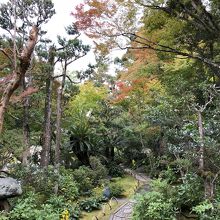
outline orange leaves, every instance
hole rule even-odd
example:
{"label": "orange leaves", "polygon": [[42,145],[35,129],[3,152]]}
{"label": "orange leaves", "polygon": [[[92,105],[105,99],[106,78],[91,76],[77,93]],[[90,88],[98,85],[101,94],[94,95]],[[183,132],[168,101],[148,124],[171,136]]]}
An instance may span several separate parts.
{"label": "orange leaves", "polygon": [[120,103],[126,100],[132,101],[133,100],[141,99],[146,101],[146,102],[151,100],[151,96],[150,91],[154,89],[159,86],[160,88],[160,84],[159,81],[155,78],[149,78],[143,77],[134,80],[128,81],[118,81],[116,84],[116,88],[114,92],[114,94],[115,98],[113,102],[116,103]]}
{"label": "orange leaves", "polygon": [[79,5],[75,7],[75,11],[71,14],[75,17],[75,24],[79,30],[80,30],[84,31],[87,35],[96,37],[100,34],[100,30],[104,28],[108,28],[110,25],[110,20],[111,18],[114,14],[116,9],[116,5],[111,1],[107,0],[85,0],[83,4],[79,4]]}

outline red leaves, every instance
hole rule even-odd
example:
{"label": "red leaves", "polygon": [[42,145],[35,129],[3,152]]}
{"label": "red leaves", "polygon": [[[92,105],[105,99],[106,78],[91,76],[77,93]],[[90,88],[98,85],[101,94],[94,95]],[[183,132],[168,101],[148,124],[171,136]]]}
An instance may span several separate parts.
{"label": "red leaves", "polygon": [[75,11],[71,13],[75,18],[75,24],[79,30],[84,31],[87,35],[95,37],[100,34],[100,31],[107,28],[108,30],[110,23],[110,19],[114,14],[116,9],[116,5],[111,2],[113,1],[105,0],[84,0],[84,4],[80,4],[75,7]]}
{"label": "red leaves", "polygon": [[115,98],[114,102],[117,103],[119,103],[129,98],[133,98],[136,99],[142,97],[147,96],[148,93],[150,89],[157,81],[156,79],[152,78],[150,79],[146,77],[142,77],[137,79],[129,81],[120,81],[116,83],[116,88],[114,92],[115,94]]}

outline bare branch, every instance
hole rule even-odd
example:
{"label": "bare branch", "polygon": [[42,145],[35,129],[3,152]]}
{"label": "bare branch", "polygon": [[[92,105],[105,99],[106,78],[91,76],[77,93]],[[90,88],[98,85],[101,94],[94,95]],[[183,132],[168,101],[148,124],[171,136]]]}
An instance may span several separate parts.
{"label": "bare branch", "polygon": [[53,79],[60,78],[58,77],[63,77],[65,75],[65,77],[73,84],[77,84],[81,82],[75,82],[67,75],[63,74],[60,75],[54,76]]}

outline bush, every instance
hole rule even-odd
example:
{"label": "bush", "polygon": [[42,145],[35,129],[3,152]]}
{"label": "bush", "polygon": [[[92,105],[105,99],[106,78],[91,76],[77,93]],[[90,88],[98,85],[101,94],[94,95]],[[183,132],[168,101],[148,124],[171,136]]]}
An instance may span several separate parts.
{"label": "bush", "polygon": [[192,211],[196,213],[198,216],[200,220],[220,220],[220,203],[218,201],[214,201],[212,204],[210,201],[206,200],[196,206],[192,208]]}
{"label": "bush", "polygon": [[201,200],[202,202],[203,196],[203,183],[200,177],[195,174],[192,174],[190,173],[186,175],[184,179],[184,183],[177,186],[176,187],[177,190],[176,201],[177,206],[182,209],[191,209],[191,207],[196,205],[200,203]]}
{"label": "bush", "polygon": [[167,169],[160,172],[159,177],[166,180],[170,183],[173,183],[177,181],[177,176],[173,169],[172,170],[169,166]]}
{"label": "bush", "polygon": [[137,203],[134,208],[134,219],[137,220],[143,220],[147,219],[156,220],[170,220],[175,219],[176,211],[175,203],[173,202],[176,201],[170,198],[174,197],[175,199],[175,190],[170,186],[166,180],[156,179],[158,180],[153,180],[151,183],[151,187],[152,191],[148,192],[143,195],[139,195],[137,199]]}
{"label": "bush", "polygon": [[121,197],[124,191],[123,187],[120,185],[116,183],[111,183],[109,187],[110,189],[110,197]]}
{"label": "bush", "polygon": [[74,180],[72,171],[69,171],[65,170],[65,172],[61,170],[60,182],[59,187],[59,194],[63,195],[64,196],[66,200],[72,200],[70,201],[76,200],[79,196],[79,192],[78,185]]}
{"label": "bush", "polygon": [[46,198],[49,197],[54,190],[54,185],[58,178],[58,176],[54,171],[54,167],[49,165],[48,169],[41,169],[36,165],[31,166],[27,167],[23,167],[22,165],[16,167],[14,171],[15,175],[15,178],[20,179],[22,183],[23,192],[29,192],[32,188],[32,191],[38,192],[45,195]]}
{"label": "bush", "polygon": [[92,170],[89,168],[85,166],[82,166],[78,169],[74,170],[73,175],[74,179],[77,183],[78,185],[79,191],[81,194],[89,192],[93,187],[94,189],[93,182],[93,177]]}
{"label": "bush", "polygon": [[144,220],[148,219],[155,220],[172,220],[176,219],[175,216],[176,214],[173,202],[170,200],[165,199],[162,193],[157,192],[153,191],[154,192],[148,192],[144,195],[140,195],[137,199],[137,203],[134,208],[134,212],[133,217],[134,220]]}
{"label": "bush", "polygon": [[92,212],[90,211],[96,210],[101,208],[101,203],[102,199],[98,198],[90,198],[80,201],[80,208],[85,211],[88,212]]}
{"label": "bush", "polygon": [[125,173],[123,169],[117,164],[114,162],[113,162],[108,165],[109,175],[113,177],[123,177]]}
{"label": "bush", "polygon": [[38,207],[38,195],[34,193],[29,193],[26,198],[22,199],[18,199],[16,204],[15,206],[9,214],[9,219],[12,220],[39,220],[43,219],[52,220],[59,220],[60,215],[59,210],[60,209],[54,209],[54,207],[50,204],[44,204]]}
{"label": "bush", "polygon": [[37,209],[36,196],[37,195],[33,193],[29,193],[27,196],[27,198],[22,199],[18,199],[16,204],[15,206],[10,213],[10,219],[19,220],[26,220],[30,219],[31,220],[36,219],[35,216],[35,212]]}
{"label": "bush", "polygon": [[92,168],[93,174],[93,184],[96,185],[100,183],[100,180],[105,179],[107,177],[108,173],[107,169],[106,168],[100,161],[97,157],[91,156],[90,159],[90,163]]}

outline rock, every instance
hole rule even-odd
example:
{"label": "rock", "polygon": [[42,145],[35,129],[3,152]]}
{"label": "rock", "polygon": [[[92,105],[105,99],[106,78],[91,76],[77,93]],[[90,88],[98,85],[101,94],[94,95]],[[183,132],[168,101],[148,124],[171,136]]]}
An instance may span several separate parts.
{"label": "rock", "polygon": [[10,177],[6,177],[4,178],[0,178],[0,200],[1,200],[13,197],[18,196],[22,194],[22,191],[20,183],[15,179]]}
{"label": "rock", "polygon": [[107,187],[109,186],[105,187],[103,193],[103,197],[106,199],[110,199],[111,192],[109,187]]}

